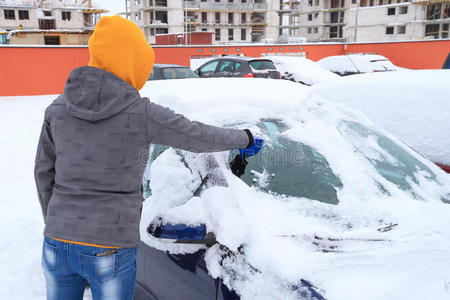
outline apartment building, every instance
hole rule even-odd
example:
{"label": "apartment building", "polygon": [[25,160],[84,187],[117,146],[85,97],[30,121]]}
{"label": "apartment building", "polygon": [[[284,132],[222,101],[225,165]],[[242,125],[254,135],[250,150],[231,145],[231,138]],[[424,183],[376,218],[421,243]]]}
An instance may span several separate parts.
{"label": "apartment building", "polygon": [[39,1],[25,0],[21,1],[15,0],[0,0],[0,31],[8,32],[11,39],[11,43],[24,44],[86,44],[91,33],[101,14],[108,11],[96,8],[92,4],[91,0],[71,0],[43,0]]}
{"label": "apartment building", "polygon": [[278,36],[279,22],[278,11],[279,1],[251,0],[203,0],[199,1],[177,0],[126,0],[127,16],[141,27],[150,43],[154,43],[156,34],[173,34],[200,31],[213,32],[215,43],[225,44],[230,43],[246,43],[268,41],[274,42]]}
{"label": "apartment building", "polygon": [[450,0],[444,0],[356,0],[306,0],[302,1],[286,0],[280,0],[280,40],[286,39],[292,36],[304,36],[309,42],[332,41],[363,42],[374,41],[414,40],[427,39],[448,38],[450,19]]}

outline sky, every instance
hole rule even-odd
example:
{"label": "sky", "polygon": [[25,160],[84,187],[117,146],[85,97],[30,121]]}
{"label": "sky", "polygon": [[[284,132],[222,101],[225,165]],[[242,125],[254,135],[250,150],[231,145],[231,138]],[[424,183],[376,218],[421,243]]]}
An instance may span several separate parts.
{"label": "sky", "polygon": [[93,2],[95,3],[97,7],[109,10],[110,12],[104,15],[113,15],[125,11],[125,0],[94,0]]}

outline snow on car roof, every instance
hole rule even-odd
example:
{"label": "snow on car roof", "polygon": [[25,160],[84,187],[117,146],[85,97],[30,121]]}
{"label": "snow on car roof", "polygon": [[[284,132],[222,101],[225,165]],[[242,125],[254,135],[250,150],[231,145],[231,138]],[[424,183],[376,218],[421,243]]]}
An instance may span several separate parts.
{"label": "snow on car roof", "polygon": [[315,62],[306,58],[301,57],[281,56],[265,56],[265,58],[272,60],[275,64],[277,68],[283,76],[287,73],[290,74],[295,81],[304,83],[308,85],[312,85],[321,82],[340,78],[340,76],[333,73],[327,70]]}
{"label": "snow on car roof", "polygon": [[[314,94],[314,89],[284,80],[227,78],[206,79],[183,79],[177,81],[177,89],[173,89],[170,82],[148,82],[140,93],[155,102],[167,106],[193,119],[216,125],[250,129],[268,141],[267,147],[271,147],[271,139],[256,125],[262,119],[281,120],[288,128],[281,136],[290,140],[309,145],[325,158],[330,168],[343,184],[337,191],[338,205],[327,204],[310,199],[279,195],[249,186],[226,170],[228,152],[213,154],[224,173],[228,186],[208,188],[198,196],[193,195],[194,182],[179,155],[173,150],[167,150],[152,164],[150,182],[152,196],[145,201],[141,225],[141,235],[144,242],[154,247],[176,253],[191,251],[190,247],[167,245],[149,238],[144,230],[156,216],[164,215],[168,222],[181,222],[191,224],[205,223],[209,231],[214,231],[219,242],[234,250],[243,244],[245,251],[235,261],[224,260],[219,247],[215,246],[207,250],[205,258],[209,273],[215,277],[220,277],[245,299],[296,299],[290,285],[301,279],[311,281],[328,299],[378,299],[424,297],[443,300],[449,294],[442,283],[450,277],[450,224],[450,207],[440,198],[450,196],[450,178],[444,172],[393,137],[387,135],[400,152],[423,164],[429,171],[413,170],[414,177],[404,178],[412,187],[405,190],[384,179],[380,172],[393,177],[382,166],[379,172],[372,162],[385,159],[389,164],[401,164],[368,133],[372,131],[384,136],[361,113],[346,110]],[[359,132],[342,130],[343,126],[353,122],[367,128]],[[324,251],[334,246],[335,252]],[[254,272],[249,264],[262,272]]]}
{"label": "snow on car roof", "polygon": [[350,54],[346,55],[331,56],[326,57],[318,61],[317,63],[329,71],[343,73],[347,72],[354,73],[364,73],[376,71],[396,70],[398,68],[390,62],[386,57],[380,55],[370,54]]}

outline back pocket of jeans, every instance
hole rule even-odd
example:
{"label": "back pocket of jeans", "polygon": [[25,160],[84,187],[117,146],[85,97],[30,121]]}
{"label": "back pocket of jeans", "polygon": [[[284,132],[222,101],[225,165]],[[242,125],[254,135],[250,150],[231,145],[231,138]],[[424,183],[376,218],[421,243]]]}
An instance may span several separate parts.
{"label": "back pocket of jeans", "polygon": [[117,272],[117,254],[113,254],[100,256],[96,256],[81,254],[79,254],[80,260],[81,270],[83,274],[88,281],[98,282],[101,283],[106,281],[115,277]]}
{"label": "back pocket of jeans", "polygon": [[58,248],[50,244],[44,239],[43,246],[42,261],[43,267],[49,271],[52,271],[56,269],[57,263],[57,252]]}

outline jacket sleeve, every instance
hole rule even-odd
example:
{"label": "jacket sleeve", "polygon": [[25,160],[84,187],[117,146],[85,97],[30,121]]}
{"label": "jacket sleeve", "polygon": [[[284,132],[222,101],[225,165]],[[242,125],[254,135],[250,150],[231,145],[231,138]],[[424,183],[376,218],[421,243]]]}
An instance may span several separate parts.
{"label": "jacket sleeve", "polygon": [[50,126],[47,120],[45,118],[42,128],[37,150],[34,172],[38,195],[45,223],[47,213],[47,209],[54,185],[55,175],[55,161],[56,157],[55,153],[55,149],[51,133]]}
{"label": "jacket sleeve", "polygon": [[152,103],[149,100],[146,105],[147,117],[147,134],[149,143],[159,144],[173,147],[193,152],[215,152],[242,148],[246,148],[253,143],[253,136],[249,130],[245,130],[227,129],[209,125],[190,120],[180,114],[176,114],[171,110],[165,107]]}

